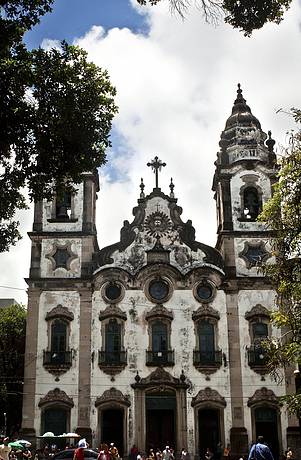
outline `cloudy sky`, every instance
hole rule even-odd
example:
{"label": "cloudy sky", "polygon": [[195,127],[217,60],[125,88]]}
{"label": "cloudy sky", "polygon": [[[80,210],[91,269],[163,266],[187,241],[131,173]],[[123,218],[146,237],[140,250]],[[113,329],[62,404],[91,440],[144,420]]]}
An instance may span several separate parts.
{"label": "cloudy sky", "polygon": [[[287,131],[293,127],[292,119],[278,110],[301,106],[300,82],[301,66],[301,5],[299,0],[295,0],[280,26],[268,25],[249,38],[223,24],[216,27],[205,23],[198,9],[191,8],[184,21],[170,13],[166,1],[154,8],[137,7],[134,0],[55,0],[53,12],[42,19],[41,24],[25,36],[28,47],[49,46],[64,38],[88,50],[90,60],[107,69],[116,88],[119,113],[115,119],[112,134],[112,148],[108,153],[108,165],[100,170],[100,189],[97,207],[98,238],[100,247],[117,241],[123,220],[130,219],[139,194],[140,177],[144,178],[147,194],[154,188],[154,177],[146,163],[156,155],[168,164],[161,173],[159,186],[167,193],[171,176],[175,184],[175,192],[179,205],[183,207],[183,220],[192,219],[198,240],[214,246],[216,238],[215,204],[211,187],[220,134],[230,113],[236,94],[237,82],[241,83],[244,95],[254,114],[261,122],[264,131],[272,130],[273,136],[281,146],[287,141]],[[28,275],[30,259],[30,242],[26,233],[32,229],[32,210],[20,214],[23,239],[8,253],[0,254],[0,298],[9,297],[26,303],[26,284],[24,280]],[[2,288],[8,286],[15,289]]]}

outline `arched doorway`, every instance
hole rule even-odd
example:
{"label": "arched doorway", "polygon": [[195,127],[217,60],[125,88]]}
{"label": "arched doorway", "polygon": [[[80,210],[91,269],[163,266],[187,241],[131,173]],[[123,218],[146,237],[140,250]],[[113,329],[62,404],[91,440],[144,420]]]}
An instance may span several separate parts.
{"label": "arched doorway", "polygon": [[174,391],[170,390],[164,390],[166,391],[146,393],[145,398],[146,428],[146,448],[148,453],[150,448],[157,448],[164,449],[167,444],[176,451],[176,395]]}
{"label": "arched doorway", "polygon": [[278,420],[277,409],[270,407],[265,406],[261,407],[257,407],[254,411],[255,424],[256,438],[259,436],[263,436],[265,441],[272,451],[273,455],[275,459],[279,458],[279,448],[278,427],[277,418]]}
{"label": "arched doorway", "polygon": [[205,451],[209,447],[215,454],[216,452],[219,441],[224,446],[225,444],[224,411],[226,405],[226,401],[216,390],[206,387],[198,392],[192,399],[191,405],[194,407],[195,417],[195,452],[201,459],[204,458]]}
{"label": "arched doorway", "polygon": [[101,412],[101,441],[109,445],[113,442],[117,448],[120,456],[123,457],[124,449],[123,437],[124,421],[124,413],[123,409],[114,409],[106,409]]}
{"label": "arched doorway", "polygon": [[96,399],[95,406],[98,410],[98,420],[97,441],[99,444],[102,442],[109,444],[113,442],[118,450],[120,457],[123,457],[129,450],[127,435],[128,419],[128,409],[130,405],[130,402],[127,396],[123,395],[122,392],[112,387],[104,392],[103,394]]}
{"label": "arched doorway", "polygon": [[213,408],[202,408],[198,410],[199,444],[199,454],[200,458],[204,458],[206,450],[209,447],[215,453],[217,445],[221,440],[220,419],[220,413],[219,409]]}

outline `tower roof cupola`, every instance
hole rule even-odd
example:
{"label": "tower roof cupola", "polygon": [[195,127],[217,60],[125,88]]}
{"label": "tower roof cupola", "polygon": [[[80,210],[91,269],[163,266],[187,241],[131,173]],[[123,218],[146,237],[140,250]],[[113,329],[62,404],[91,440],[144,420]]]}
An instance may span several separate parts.
{"label": "tower roof cupola", "polygon": [[230,117],[227,119],[225,127],[221,134],[221,139],[219,143],[221,150],[219,157],[221,164],[229,164],[243,160],[257,160],[265,163],[270,162],[271,158],[269,154],[269,148],[264,144],[268,136],[262,131],[260,121],[253,115],[251,110],[243,96],[240,83],[238,85],[237,94]]}
{"label": "tower roof cupola", "polygon": [[243,126],[255,126],[259,129],[262,129],[259,121],[252,113],[250,107],[246,103],[246,101],[243,96],[241,86],[238,82],[237,96],[234,103],[231,116],[227,119],[225,130],[227,130],[238,125]]}

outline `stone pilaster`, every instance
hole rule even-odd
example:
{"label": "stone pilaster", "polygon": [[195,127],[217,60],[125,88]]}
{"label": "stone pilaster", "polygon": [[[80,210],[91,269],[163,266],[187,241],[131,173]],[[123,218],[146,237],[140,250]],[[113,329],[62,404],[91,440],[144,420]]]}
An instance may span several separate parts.
{"label": "stone pilaster", "polygon": [[226,296],[228,327],[229,359],[230,384],[231,398],[232,427],[230,432],[231,458],[238,458],[244,455],[248,452],[248,437],[246,428],[244,426],[244,416],[243,393],[242,384],[241,361],[241,352],[239,327],[238,297],[236,288],[234,285],[233,288],[226,291]]}
{"label": "stone pilaster", "polygon": [[87,441],[91,442],[90,414],[91,410],[91,396],[90,392],[91,388],[91,315],[92,310],[91,306],[92,300],[92,292],[90,288],[82,288],[80,291],[80,322],[79,345],[79,361],[78,400],[78,426],[76,430],[81,436],[86,437]]}
{"label": "stone pilaster", "polygon": [[35,444],[36,440],[35,435],[35,400],[36,386],[37,358],[38,348],[37,350],[38,338],[39,306],[41,291],[30,287],[28,293],[28,307],[27,316],[26,339],[26,347],[24,369],[24,388],[23,401],[22,422],[22,426],[21,430],[25,437],[26,434],[26,439]]}

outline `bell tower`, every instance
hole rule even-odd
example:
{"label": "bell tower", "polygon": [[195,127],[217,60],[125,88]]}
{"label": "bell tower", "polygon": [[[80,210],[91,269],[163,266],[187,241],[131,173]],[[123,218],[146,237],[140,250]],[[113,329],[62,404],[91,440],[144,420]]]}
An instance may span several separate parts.
{"label": "bell tower", "polygon": [[271,137],[271,131],[267,135],[262,131],[260,122],[252,113],[243,96],[240,84],[238,84],[237,96],[234,102],[231,114],[221,135],[220,150],[217,155],[216,168],[213,183],[217,209],[218,238],[217,247],[224,257],[227,272],[233,276],[258,276],[258,266],[265,260],[270,257],[267,240],[269,232],[264,223],[257,222],[257,218],[265,202],[271,197],[272,185],[276,179],[276,157],[273,150],[275,142]]}
{"label": "bell tower", "polygon": [[271,259],[270,232],[264,223],[256,221],[264,203],[272,196],[272,185],[276,179],[276,158],[273,149],[275,143],[269,131],[268,137],[262,130],[260,122],[252,113],[243,96],[240,85],[238,85],[237,94],[230,117],[228,118],[220,140],[220,150],[217,155],[216,168],[213,183],[217,209],[218,238],[216,247],[222,254],[225,264],[225,277],[223,289],[225,294],[229,358],[229,367],[232,422],[230,432],[231,455],[235,457],[247,452],[249,443],[255,435],[250,428],[254,423],[254,417],[244,405],[249,396],[250,381],[256,387],[260,388],[265,370],[262,365],[255,371],[249,358],[249,351],[253,347],[252,324],[247,320],[249,311],[258,304],[267,311],[272,307],[274,294],[269,282],[258,269],[264,260]]}
{"label": "bell tower", "polygon": [[[49,426],[51,407],[57,397],[65,398],[67,402],[60,415],[64,432],[77,430],[89,439],[91,435],[89,413],[91,360],[87,360],[87,356],[91,354],[91,328],[92,276],[94,268],[94,255],[98,249],[95,222],[96,195],[99,188],[97,172],[83,174],[81,183],[76,185],[73,193],[65,192],[50,201],[44,200],[35,204],[33,230],[29,234],[32,244],[31,262],[28,282],[28,306],[25,361],[22,434],[35,443],[35,436],[44,430],[54,431],[53,426]],[[32,396],[44,393],[43,381],[47,382],[50,398],[50,406],[43,406],[43,401]],[[70,393],[78,394],[81,389],[76,408],[71,423],[68,415],[74,402],[64,396]],[[36,409],[38,403],[41,407],[41,425],[37,425]]]}

